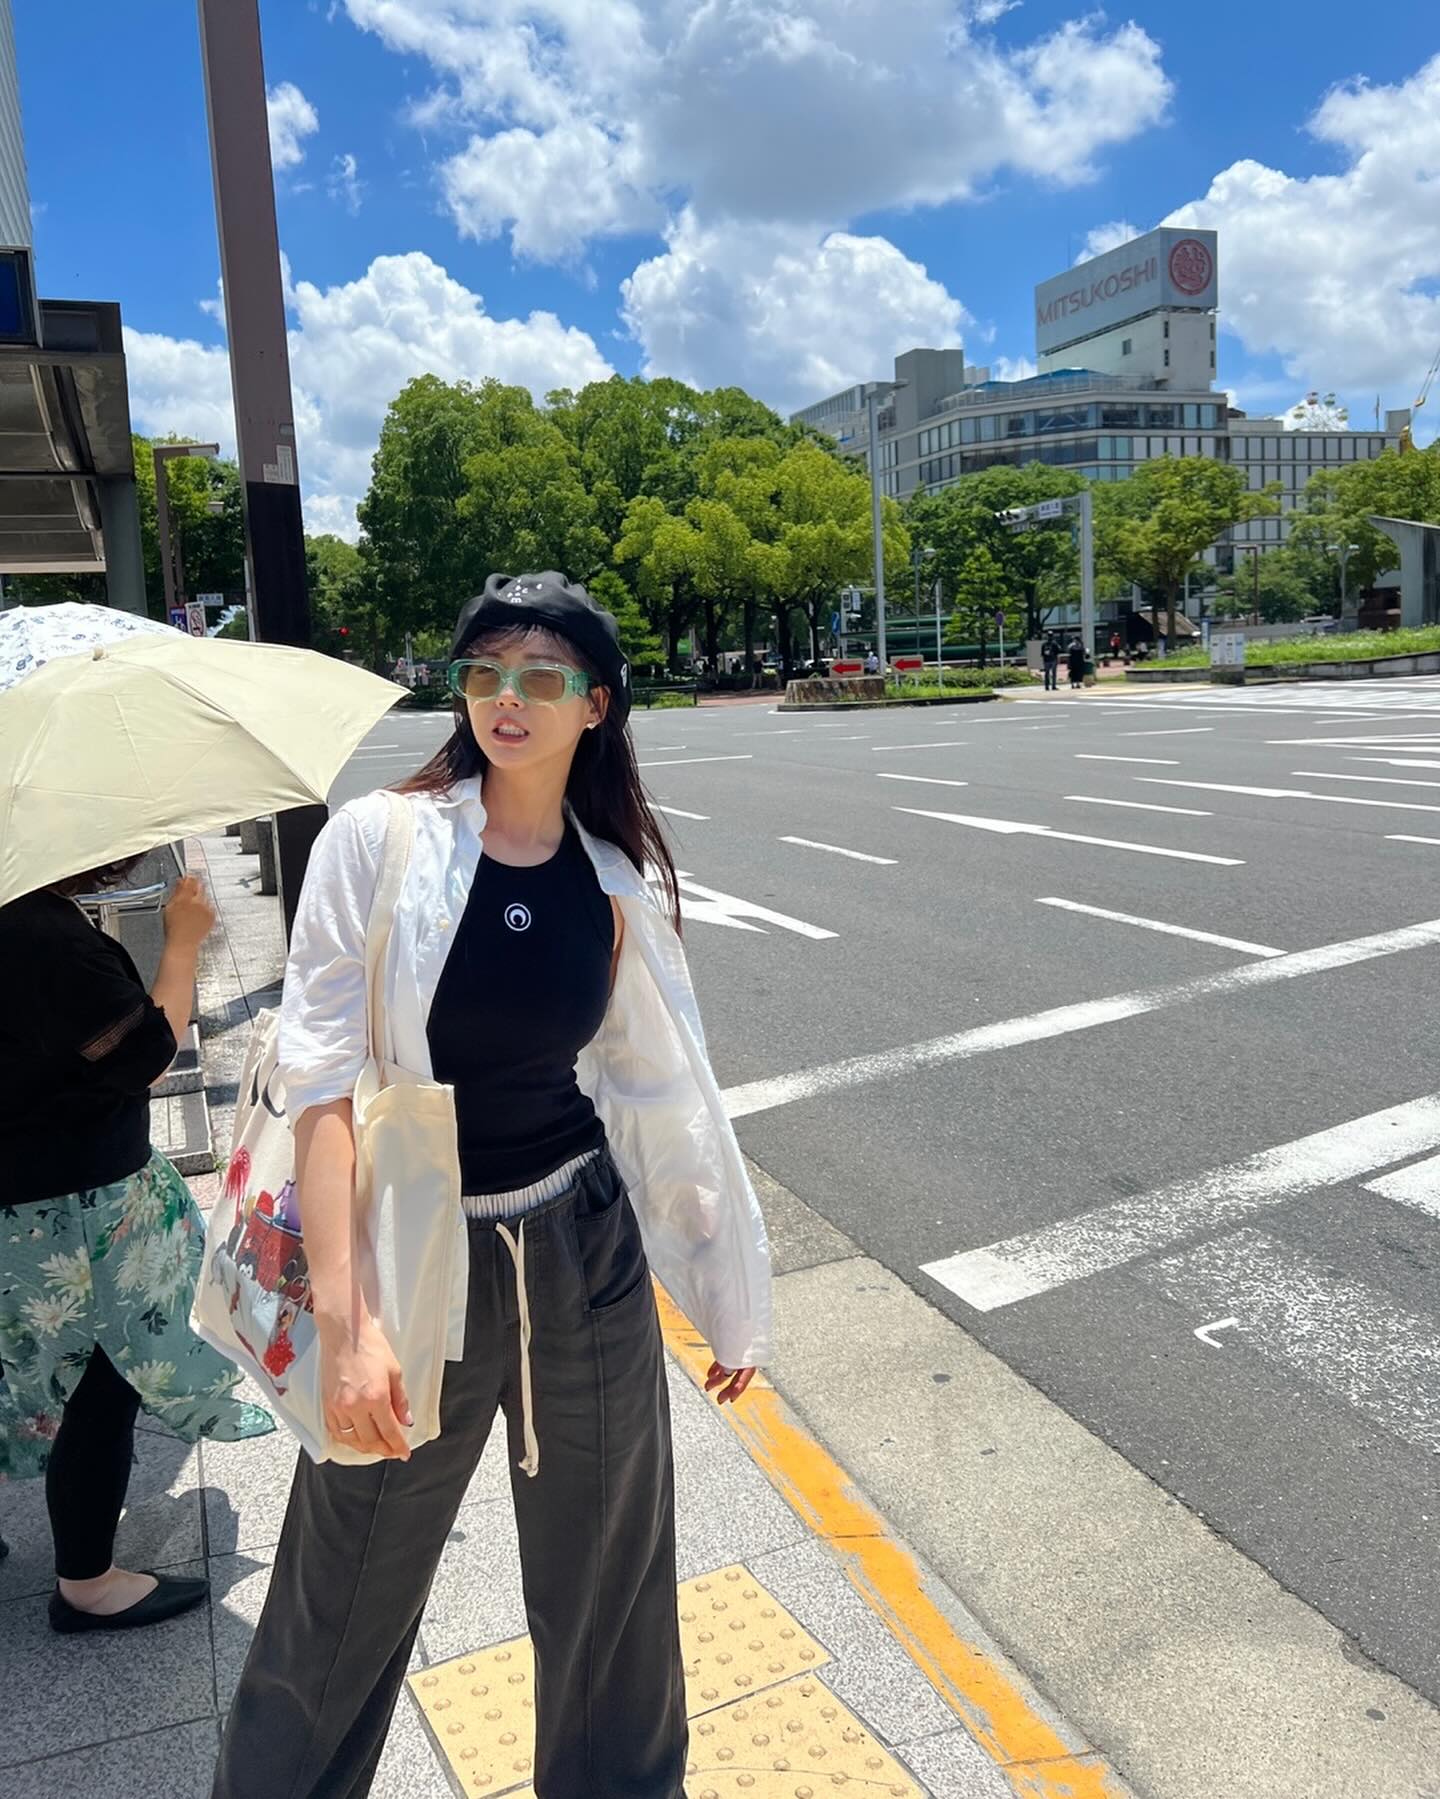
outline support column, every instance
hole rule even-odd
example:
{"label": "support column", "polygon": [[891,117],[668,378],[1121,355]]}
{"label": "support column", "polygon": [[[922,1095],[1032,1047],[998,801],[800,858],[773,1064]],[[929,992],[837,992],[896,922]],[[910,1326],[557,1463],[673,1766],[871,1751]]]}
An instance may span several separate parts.
{"label": "support column", "polygon": [[147,612],[145,577],[137,487],[133,477],[125,478],[101,478],[96,480],[102,535],[105,548],[107,599],[112,608],[144,616]]}
{"label": "support column", "polygon": [[[285,314],[269,144],[265,82],[257,0],[198,0],[200,29],[237,438],[244,497],[248,562],[255,628],[261,641],[310,647],[311,632]],[[276,820],[279,884],[287,936],[291,928],[311,844],[328,816],[324,805],[279,812]]]}

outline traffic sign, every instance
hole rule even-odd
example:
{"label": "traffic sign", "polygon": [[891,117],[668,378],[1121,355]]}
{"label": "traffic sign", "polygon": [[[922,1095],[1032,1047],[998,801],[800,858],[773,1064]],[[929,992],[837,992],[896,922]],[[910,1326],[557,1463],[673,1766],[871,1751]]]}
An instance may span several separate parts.
{"label": "traffic sign", "polygon": [[850,661],[835,660],[831,665],[831,675],[837,677],[845,677],[863,674],[863,662],[858,660]]}
{"label": "traffic sign", "polygon": [[181,631],[187,631],[187,615],[184,607],[172,607],[169,611],[169,622],[172,627]]}
{"label": "traffic sign", "polygon": [[205,606],[198,600],[193,600],[186,603],[185,613],[187,628],[190,635],[203,638],[206,634]]}
{"label": "traffic sign", "polygon": [[1033,515],[1038,519],[1054,519],[1062,516],[1064,503],[1062,499],[1057,498],[1041,501],[1033,510]]}
{"label": "traffic sign", "polygon": [[202,593],[195,596],[197,603],[208,606],[221,607],[225,605],[225,596],[221,593]]}

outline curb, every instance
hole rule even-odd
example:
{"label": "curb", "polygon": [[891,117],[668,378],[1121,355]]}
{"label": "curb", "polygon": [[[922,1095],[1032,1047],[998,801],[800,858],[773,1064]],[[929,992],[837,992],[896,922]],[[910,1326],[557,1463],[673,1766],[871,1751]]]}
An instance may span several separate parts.
{"label": "curb", "polygon": [[[858,1491],[853,1481],[800,1422],[762,1372],[739,1404],[721,1411],[751,1457],[799,1517],[840,1561],[845,1577],[908,1657],[917,1665],[1019,1799],[1132,1799],[1133,1793],[1093,1747],[1040,1700],[956,1598],[924,1570],[916,1557]],[[702,1392],[712,1355],[692,1325],[657,1281],[655,1288],[665,1345],[692,1382]]]}
{"label": "curb", "polygon": [[828,711],[851,711],[985,703],[994,700],[999,696],[994,689],[951,696],[936,696],[907,699],[875,701],[864,700],[796,703],[781,702],[774,710],[784,713]]}

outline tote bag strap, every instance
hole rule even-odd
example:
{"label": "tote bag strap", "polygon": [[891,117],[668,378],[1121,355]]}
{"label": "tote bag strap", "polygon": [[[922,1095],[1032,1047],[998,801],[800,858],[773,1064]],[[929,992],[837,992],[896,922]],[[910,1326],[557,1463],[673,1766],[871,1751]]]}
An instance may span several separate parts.
{"label": "tote bag strap", "polygon": [[385,790],[388,814],[381,868],[366,931],[366,980],[369,1051],[377,1065],[384,1065],[389,1047],[388,1015],[385,1003],[385,959],[393,927],[396,908],[410,858],[413,836],[413,810],[408,801],[398,794]]}

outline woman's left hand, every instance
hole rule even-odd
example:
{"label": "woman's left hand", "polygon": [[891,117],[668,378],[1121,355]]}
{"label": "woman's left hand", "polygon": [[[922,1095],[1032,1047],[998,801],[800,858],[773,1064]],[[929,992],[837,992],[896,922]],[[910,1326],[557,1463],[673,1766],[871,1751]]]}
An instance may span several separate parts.
{"label": "woman's left hand", "polygon": [[729,1369],[713,1361],[706,1376],[705,1390],[708,1394],[717,1387],[721,1389],[717,1395],[717,1404],[723,1405],[727,1400],[733,1403],[743,1395],[749,1386],[756,1372],[756,1368]]}

